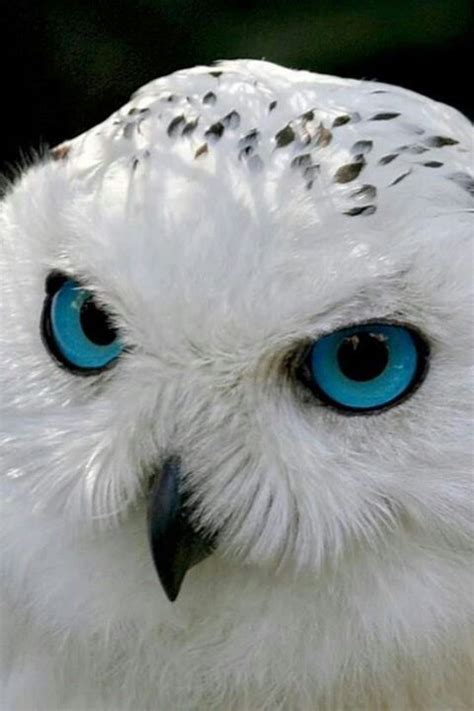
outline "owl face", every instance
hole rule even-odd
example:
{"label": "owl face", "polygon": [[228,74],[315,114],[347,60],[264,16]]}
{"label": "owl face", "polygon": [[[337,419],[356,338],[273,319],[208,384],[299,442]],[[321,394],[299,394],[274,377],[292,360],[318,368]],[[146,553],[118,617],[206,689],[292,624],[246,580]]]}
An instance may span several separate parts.
{"label": "owl face", "polygon": [[[97,600],[106,586],[120,610],[133,595],[130,609],[142,616],[145,600],[161,595],[154,568],[169,564],[178,519],[169,513],[177,501],[186,532],[213,554],[190,572],[182,590],[203,612],[210,602],[198,594],[212,577],[215,593],[242,571],[241,589],[266,579],[275,590],[280,584],[314,586],[331,575],[347,575],[348,591],[360,572],[401,561],[403,570],[416,566],[428,546],[437,571],[453,565],[452,550],[465,551],[470,530],[469,490],[472,326],[469,306],[472,200],[468,171],[471,127],[457,112],[406,91],[369,83],[327,78],[251,62],[182,72],[147,86],[105,123],[55,150],[55,160],[39,161],[13,186],[2,205],[2,374],[3,486],[15,515],[6,518],[7,538],[23,540],[25,587],[36,587],[43,578],[42,559],[46,554],[48,574],[66,550],[71,555],[57,590],[73,589],[78,575],[91,600]],[[164,470],[171,490],[163,491]]]}

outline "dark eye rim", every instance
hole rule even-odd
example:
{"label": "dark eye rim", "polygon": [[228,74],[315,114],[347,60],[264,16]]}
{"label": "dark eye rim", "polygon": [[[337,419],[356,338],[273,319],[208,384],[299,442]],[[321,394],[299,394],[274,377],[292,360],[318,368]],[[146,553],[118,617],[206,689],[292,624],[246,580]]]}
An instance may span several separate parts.
{"label": "dark eye rim", "polygon": [[57,343],[52,330],[51,315],[51,308],[54,296],[66,281],[73,280],[79,284],[81,283],[77,278],[58,271],[53,271],[46,277],[45,288],[46,295],[43,304],[40,320],[40,332],[43,344],[45,348],[59,367],[75,375],[79,375],[84,377],[100,375],[114,367],[119,359],[119,357],[115,357],[105,365],[99,368],[86,368],[78,366],[67,359],[58,347]]}
{"label": "dark eye rim", "polygon": [[306,344],[299,354],[295,372],[297,380],[317,398],[319,402],[329,409],[345,416],[371,416],[380,414],[402,403],[414,394],[424,381],[428,372],[430,363],[430,347],[427,339],[421,331],[415,327],[402,321],[377,319],[351,324],[321,335],[319,340],[338,331],[346,330],[372,324],[401,327],[407,330],[413,339],[418,357],[416,370],[410,382],[402,393],[388,402],[373,408],[358,408],[342,405],[328,396],[313,380],[311,372],[310,360],[312,349],[316,341],[312,341]]}

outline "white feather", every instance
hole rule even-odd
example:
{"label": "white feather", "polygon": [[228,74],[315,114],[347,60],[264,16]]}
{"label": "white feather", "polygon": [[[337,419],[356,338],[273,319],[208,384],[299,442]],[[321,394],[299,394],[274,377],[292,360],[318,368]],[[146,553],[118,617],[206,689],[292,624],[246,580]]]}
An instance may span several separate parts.
{"label": "white feather", "polygon": [[[64,145],[58,161],[41,161],[29,168],[0,204],[1,259],[0,412],[3,588],[1,695],[4,711],[149,711],[357,709],[471,709],[473,587],[472,564],[472,200],[465,180],[472,164],[472,126],[453,109],[396,87],[292,71],[264,62],[238,61],[180,72],[147,85],[126,106],[98,127]],[[284,364],[297,346],[345,325],[389,318],[418,328],[432,345],[428,377],[410,399],[376,416],[345,417],[323,406],[289,379]],[[146,540],[146,468],[170,452],[180,452],[202,525],[222,528],[217,553],[189,572],[177,603],[168,602],[157,581]],[[42,343],[39,326],[47,274],[57,268],[82,280],[112,313],[130,350],[110,372],[91,378],[78,377],[55,365]],[[360,141],[373,142],[356,179],[341,183],[339,169],[360,159]],[[237,127],[230,120],[220,137],[206,131],[234,110],[241,118]],[[174,135],[171,121],[200,121],[190,133]],[[306,153],[316,169],[306,174],[291,161]],[[278,135],[289,123],[296,137],[279,148]],[[352,207],[374,205],[373,214],[347,215]],[[377,190],[370,200],[355,194],[368,184]],[[456,142],[435,146],[432,139],[441,135]]]}

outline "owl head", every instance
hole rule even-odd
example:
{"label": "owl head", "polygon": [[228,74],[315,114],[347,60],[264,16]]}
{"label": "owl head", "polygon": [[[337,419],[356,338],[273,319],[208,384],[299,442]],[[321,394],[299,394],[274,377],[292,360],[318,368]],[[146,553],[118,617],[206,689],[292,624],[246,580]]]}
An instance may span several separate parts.
{"label": "owl head", "polygon": [[[1,205],[1,485],[6,503],[2,525],[10,589],[48,626],[81,634],[127,624],[164,629],[176,651],[179,635],[196,643],[212,630],[220,671],[234,659],[219,634],[238,648],[241,671],[264,657],[276,677],[302,679],[310,651],[321,683],[344,674],[358,648],[376,665],[391,666],[402,648],[413,664],[434,642],[464,634],[473,588],[468,562],[472,520],[470,469],[472,465],[472,229],[471,124],[455,110],[400,88],[288,70],[265,62],[240,61],[182,71],[146,85],[105,122],[38,159],[10,188]],[[204,663],[194,651],[192,669]]]}

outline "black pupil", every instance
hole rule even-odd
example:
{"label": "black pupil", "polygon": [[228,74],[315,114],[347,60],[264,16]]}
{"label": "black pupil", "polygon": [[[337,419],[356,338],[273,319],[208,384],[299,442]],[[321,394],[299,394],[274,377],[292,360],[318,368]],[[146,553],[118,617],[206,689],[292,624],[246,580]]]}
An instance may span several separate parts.
{"label": "black pupil", "polygon": [[83,303],[80,313],[80,320],[81,326],[86,337],[96,345],[105,346],[110,345],[116,338],[116,334],[115,330],[111,324],[106,313],[97,307],[93,299],[91,298]]}
{"label": "black pupil", "polygon": [[338,363],[343,374],[351,380],[360,381],[365,381],[372,380],[383,372],[387,365],[389,357],[388,349],[386,341],[381,334],[375,334],[368,332],[357,332],[344,339],[339,348],[337,353]]}

